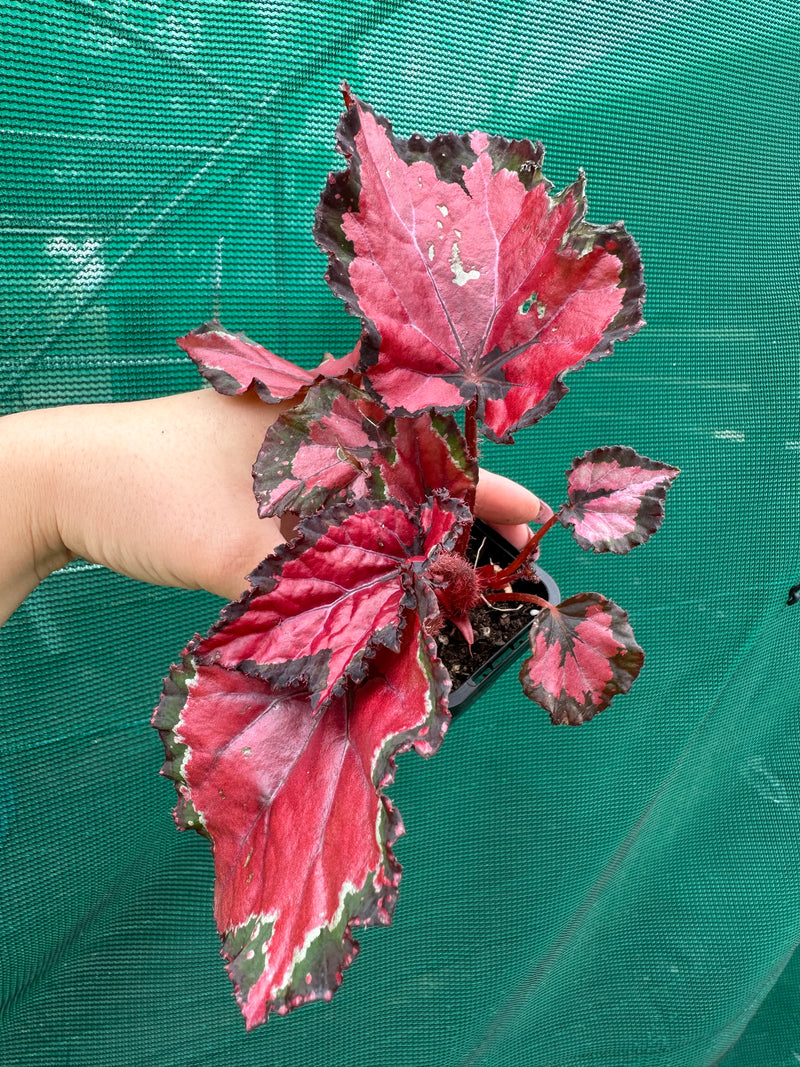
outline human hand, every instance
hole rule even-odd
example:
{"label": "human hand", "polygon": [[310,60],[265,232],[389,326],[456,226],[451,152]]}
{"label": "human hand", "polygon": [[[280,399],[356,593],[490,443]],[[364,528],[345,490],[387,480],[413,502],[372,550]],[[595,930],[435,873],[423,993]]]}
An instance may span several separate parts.
{"label": "human hand", "polygon": [[[251,468],[267,429],[288,405],[266,405],[251,393],[231,398],[206,389],[141,402],[74,406],[22,413],[0,420],[0,450],[8,461],[0,500],[15,502],[0,515],[0,534],[18,549],[0,569],[0,620],[8,616],[40,579],[77,557],[151,584],[206,590],[232,600],[246,589],[246,575],[281,543],[292,527],[275,519],[259,519],[253,498]],[[504,477],[482,470],[477,491],[476,514],[497,527],[519,548],[530,538],[527,522],[547,520],[551,511],[530,492]]]}

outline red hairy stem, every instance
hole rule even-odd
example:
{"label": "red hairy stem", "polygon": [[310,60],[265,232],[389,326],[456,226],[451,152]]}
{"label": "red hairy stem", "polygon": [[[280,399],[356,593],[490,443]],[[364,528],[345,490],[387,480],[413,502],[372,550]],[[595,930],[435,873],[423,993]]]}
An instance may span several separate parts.
{"label": "red hairy stem", "polygon": [[501,589],[510,581],[525,564],[543,537],[552,527],[558,519],[559,509],[532,537],[514,561],[494,575],[487,583],[485,588],[492,589],[492,588]]}
{"label": "red hairy stem", "polygon": [[529,603],[535,604],[543,608],[551,606],[550,603],[542,598],[532,594],[518,593],[493,593],[483,596],[488,603],[501,603],[505,601],[511,601]]}
{"label": "red hairy stem", "polygon": [[477,411],[477,398],[473,398],[468,404],[465,409],[464,433],[467,447],[467,451],[470,458],[477,461],[478,457],[478,434]]}
{"label": "red hairy stem", "polygon": [[[477,410],[477,398],[473,398],[465,408],[464,433],[466,445],[466,451],[469,459],[478,462],[478,433]],[[469,540],[472,524],[468,524],[464,529],[454,549],[455,554],[465,556]],[[470,510],[474,514],[476,495],[476,490],[473,486],[466,494],[465,501]]]}

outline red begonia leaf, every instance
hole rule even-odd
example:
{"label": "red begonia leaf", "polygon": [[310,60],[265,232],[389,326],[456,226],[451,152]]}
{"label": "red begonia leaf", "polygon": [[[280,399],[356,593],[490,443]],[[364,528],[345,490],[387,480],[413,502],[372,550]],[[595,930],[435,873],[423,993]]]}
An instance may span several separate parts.
{"label": "red begonia leaf", "polygon": [[433,493],[444,490],[451,496],[463,499],[476,487],[478,478],[478,461],[469,457],[465,441],[452,415],[432,410],[415,417],[398,416],[387,421],[387,430],[390,440],[389,448],[375,458],[388,494],[411,507],[417,506]]}
{"label": "red begonia leaf", "polygon": [[437,750],[449,722],[445,701],[450,680],[415,615],[409,622],[398,653],[378,652],[375,675],[359,688],[350,687],[317,715],[308,694],[276,691],[265,680],[217,665],[199,666],[189,657],[172,672],[153,720],[163,738],[167,757],[163,773],[175,780],[180,797],[175,817],[181,828],[194,828],[212,840],[216,876],[214,910],[228,968],[248,1030],[266,1020],[270,1011],[283,1014],[308,1001],[330,998],[358,950],[351,927],[390,923],[402,871],[391,846],[403,830],[399,814],[382,791],[394,779],[394,756],[412,746],[425,757]]}
{"label": "red begonia leaf", "polygon": [[460,138],[450,134],[431,142],[395,138],[387,121],[356,99],[338,126],[338,147],[350,163],[347,171],[331,176],[317,212],[315,236],[330,258],[329,284],[364,321],[360,365],[369,386],[391,410],[411,415],[434,406],[452,411],[475,397],[488,435],[507,442],[515,430],[532,424],[553,408],[565,391],[562,374],[609,353],[615,340],[623,340],[640,326],[644,292],[638,248],[621,223],[599,228],[585,221],[584,177],[554,198],[541,174],[542,145],[502,141],[477,132]]}
{"label": "red begonia leaf", "polygon": [[264,402],[273,403],[293,398],[321,378],[342,376],[355,369],[359,356],[359,347],[347,355],[338,359],[330,357],[313,370],[308,371],[278,356],[247,338],[244,334],[229,332],[217,321],[212,321],[180,338],[177,342],[196,364],[200,372],[218,392],[228,395],[240,395],[252,387]]}
{"label": "red begonia leaf", "polygon": [[336,503],[367,496],[375,500],[395,499],[408,506],[417,506],[438,490],[445,490],[452,496],[464,497],[477,483],[477,465],[467,457],[465,443],[453,417],[432,412],[413,418],[391,418],[365,393],[347,381],[330,379],[309,390],[302,404],[283,414],[269,430],[253,469],[254,488],[260,516],[281,515],[287,511],[306,516]]}
{"label": "red begonia leaf", "polygon": [[574,538],[582,548],[600,552],[627,553],[631,548],[644,543],[657,531],[664,517],[664,502],[668,488],[681,471],[676,468],[641,455],[626,446],[596,448],[573,460],[571,468],[567,473],[569,505],[558,511],[559,520],[566,529],[571,527]]}
{"label": "red begonia leaf", "polygon": [[226,607],[208,636],[189,647],[198,663],[239,669],[260,676],[279,689],[301,684],[311,694],[314,710],[343,689],[347,678],[362,682],[367,672],[367,663],[379,645],[398,650],[406,609],[418,606],[428,615],[432,601],[417,577],[431,555],[453,546],[471,513],[459,500],[436,497],[412,515],[393,501],[378,505],[366,498],[302,520],[295,541],[281,546],[248,577],[253,588]]}
{"label": "red begonia leaf", "polygon": [[334,504],[364,496],[385,499],[374,463],[374,455],[386,442],[380,426],[385,420],[384,410],[359,389],[349,383],[331,379],[308,391],[302,403],[282,415],[269,429],[253,468],[255,494],[261,516],[281,515],[288,511],[302,515],[308,515]]}
{"label": "red begonia leaf", "polygon": [[553,723],[576,725],[587,721],[608,706],[614,696],[628,691],[641,669],[645,654],[636,642],[626,614],[618,605],[596,593],[583,593],[542,609],[535,618],[530,634],[533,655],[523,663],[520,678],[525,694],[548,711]]}

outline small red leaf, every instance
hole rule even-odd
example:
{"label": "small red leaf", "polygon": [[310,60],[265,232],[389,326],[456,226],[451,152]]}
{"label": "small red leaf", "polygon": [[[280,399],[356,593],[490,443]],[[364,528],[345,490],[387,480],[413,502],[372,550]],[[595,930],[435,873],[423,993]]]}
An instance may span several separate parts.
{"label": "small red leaf", "polygon": [[336,503],[368,496],[377,500],[393,498],[410,507],[416,507],[438,490],[446,490],[453,497],[464,497],[477,483],[477,465],[467,457],[465,443],[453,417],[428,412],[415,418],[387,418],[382,408],[348,381],[330,379],[310,389],[301,405],[283,414],[269,430],[253,469],[255,493],[261,516],[280,515],[287,511],[306,516]]}
{"label": "small red leaf", "polygon": [[264,1022],[270,1012],[285,1013],[305,1002],[330,998],[358,950],[350,927],[390,923],[402,871],[392,852],[392,843],[403,831],[399,815],[381,791],[394,779],[394,756],[412,746],[425,757],[435,752],[450,721],[445,707],[449,679],[415,616],[409,623],[398,654],[379,652],[375,676],[361,687],[334,698],[321,714],[315,714],[308,694],[279,692],[262,679],[215,665],[197,665],[189,658],[173,671],[153,720],[164,738],[170,776],[176,779],[180,800],[176,814],[179,824],[202,832],[212,841],[216,878],[214,912],[229,970],[248,1029]]}
{"label": "small red leaf", "polygon": [[477,396],[488,434],[507,441],[515,429],[531,424],[552,408],[565,390],[561,374],[608,353],[614,341],[624,339],[640,326],[644,291],[638,249],[621,224],[603,228],[587,224],[583,177],[557,197],[550,197],[540,171],[541,146],[504,142],[478,132],[461,138],[446,134],[430,144],[417,136],[406,142],[395,138],[387,121],[356,99],[339,127],[339,148],[348,158],[349,170],[333,177],[317,212],[316,238],[330,256],[330,285],[364,321],[361,368],[371,388],[390,409],[410,415],[434,406],[452,411]]}
{"label": "small red leaf", "polygon": [[228,395],[240,395],[252,387],[264,402],[273,403],[293,398],[321,377],[331,377],[343,375],[354,369],[358,361],[359,349],[339,359],[329,358],[313,371],[307,371],[284,359],[246,338],[244,334],[228,332],[218,321],[212,321],[182,337],[177,342],[194,361],[202,375],[221,393]]}
{"label": "small red leaf", "polygon": [[363,392],[346,382],[331,379],[308,391],[302,404],[283,414],[269,429],[253,469],[255,493],[261,516],[281,515],[288,511],[302,515],[309,515],[323,508],[363,496],[378,498],[373,455],[385,442],[379,428],[385,417],[383,410]]}
{"label": "small red leaf", "polygon": [[477,462],[468,456],[466,443],[453,416],[430,410],[416,417],[397,417],[387,422],[387,432],[390,436],[389,445],[375,458],[388,496],[398,499],[409,507],[416,507],[435,492],[446,491],[449,496],[464,499],[477,484],[478,474]]}
{"label": "small red leaf", "polygon": [[530,634],[533,655],[523,663],[520,678],[525,694],[548,711],[553,723],[576,725],[587,721],[608,706],[614,696],[628,691],[641,669],[645,654],[636,642],[626,614],[618,605],[596,593],[583,593],[567,599],[557,606],[549,605],[536,615]]}
{"label": "small red leaf", "polygon": [[379,645],[398,650],[405,611],[418,603],[416,572],[440,546],[451,549],[470,513],[459,501],[436,498],[412,517],[394,502],[378,506],[368,499],[336,507],[301,522],[298,538],[266,559],[249,578],[254,588],[225,609],[209,636],[191,647],[195,660],[204,665],[217,664],[260,676],[279,689],[301,684],[311,693],[314,709],[342,690],[348,677],[361,682],[367,674],[367,663]]}
{"label": "small red leaf", "polygon": [[573,536],[582,548],[600,552],[627,553],[632,547],[645,543],[663,521],[665,496],[672,482],[680,473],[678,469],[640,455],[630,448],[617,446],[596,448],[575,459],[567,473],[569,502],[559,513],[559,521],[567,528],[572,527]]}

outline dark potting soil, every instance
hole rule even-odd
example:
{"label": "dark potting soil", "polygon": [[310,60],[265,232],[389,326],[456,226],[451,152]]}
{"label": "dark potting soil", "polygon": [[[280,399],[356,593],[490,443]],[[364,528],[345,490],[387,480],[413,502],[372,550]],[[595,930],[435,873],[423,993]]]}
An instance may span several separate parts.
{"label": "dark potting soil", "polygon": [[[538,608],[531,604],[508,602],[497,604],[480,603],[469,613],[474,633],[474,642],[471,649],[460,632],[448,620],[436,638],[440,656],[451,677],[454,692],[516,635],[531,622],[531,612],[538,613]],[[492,563],[501,568],[511,563],[517,556],[517,550],[496,531],[477,518],[473,526],[466,556],[469,562],[476,565],[476,554],[480,564]],[[548,600],[551,594],[542,580],[521,579],[514,582],[514,591],[533,594]]]}
{"label": "dark potting soil", "polygon": [[475,639],[471,649],[460,632],[448,621],[436,638],[440,656],[452,679],[454,691],[524,627],[531,621],[531,604],[518,605],[513,603],[494,605],[480,604],[470,612]]}

